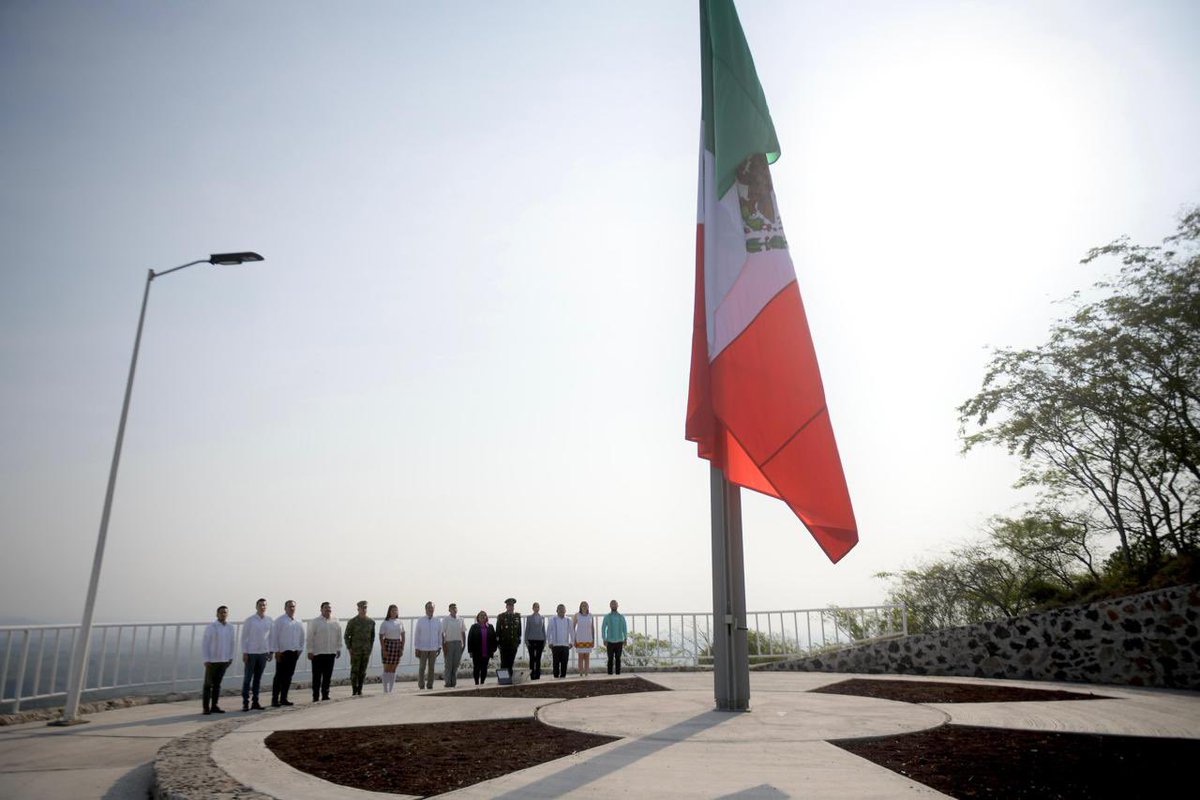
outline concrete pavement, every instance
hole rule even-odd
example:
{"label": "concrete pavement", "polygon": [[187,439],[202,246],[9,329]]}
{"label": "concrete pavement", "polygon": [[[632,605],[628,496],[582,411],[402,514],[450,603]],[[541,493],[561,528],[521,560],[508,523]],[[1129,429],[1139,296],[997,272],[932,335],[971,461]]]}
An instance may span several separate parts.
{"label": "concrete pavement", "polygon": [[[923,705],[832,694],[811,694],[810,690],[854,676],[814,673],[752,673],[751,713],[731,714],[712,711],[712,673],[642,674],[673,691],[570,700],[438,697],[416,691],[414,683],[400,684],[394,694],[383,695],[378,685],[368,686],[365,697],[309,706],[300,692],[298,706],[264,714],[231,712],[221,717],[202,717],[195,702],[149,705],[98,713],[90,724],[61,730],[36,723],[0,729],[0,798],[146,798],[153,782],[153,759],[161,745],[218,721],[247,720],[211,744],[212,762],[227,778],[280,800],[311,798],[398,798],[340,787],[299,772],[275,758],[262,742],[274,730],[534,716],[551,725],[618,736],[621,740],[445,795],[450,798],[535,797],[609,798],[650,792],[659,797],[765,798],[939,797],[943,795],[828,744],[829,739],[879,736],[954,723],[1045,730],[1200,738],[1200,694],[1185,692],[1071,684],[936,678],[926,680],[1014,685],[1103,694],[1113,699],[1085,701]],[[339,686],[335,699],[349,692]],[[901,676],[874,676],[893,681]]]}

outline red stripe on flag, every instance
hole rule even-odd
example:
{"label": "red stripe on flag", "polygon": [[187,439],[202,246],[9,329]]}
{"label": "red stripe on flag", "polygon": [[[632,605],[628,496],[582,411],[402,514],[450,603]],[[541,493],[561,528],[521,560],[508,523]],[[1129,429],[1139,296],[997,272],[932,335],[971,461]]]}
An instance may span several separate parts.
{"label": "red stripe on flag", "polygon": [[[704,278],[704,224],[698,224],[696,243],[696,280],[692,347],[688,402],[685,420],[685,439],[698,443],[699,457],[712,460],[717,447],[715,424],[710,389]],[[716,459],[714,463],[723,464],[723,459]]]}
{"label": "red stripe on flag", "polygon": [[798,287],[794,281],[772,299],[738,337],[710,365],[707,354],[703,284],[703,226],[698,226],[697,290],[686,438],[697,442],[700,455],[723,469],[730,482],[783,499],[807,527],[832,562],[839,561],[857,542],[857,528],[834,436],[827,412],[819,369]]}

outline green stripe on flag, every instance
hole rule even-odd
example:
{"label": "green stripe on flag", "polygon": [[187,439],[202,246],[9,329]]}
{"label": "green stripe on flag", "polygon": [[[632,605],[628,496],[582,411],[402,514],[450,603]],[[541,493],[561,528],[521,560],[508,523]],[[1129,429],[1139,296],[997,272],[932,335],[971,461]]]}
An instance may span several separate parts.
{"label": "green stripe on flag", "polygon": [[702,78],[703,116],[707,150],[714,153],[717,179],[717,197],[721,197],[733,185],[737,167],[748,157],[757,153],[764,154],[769,165],[779,158],[780,148],[761,85],[732,0],[701,0]]}

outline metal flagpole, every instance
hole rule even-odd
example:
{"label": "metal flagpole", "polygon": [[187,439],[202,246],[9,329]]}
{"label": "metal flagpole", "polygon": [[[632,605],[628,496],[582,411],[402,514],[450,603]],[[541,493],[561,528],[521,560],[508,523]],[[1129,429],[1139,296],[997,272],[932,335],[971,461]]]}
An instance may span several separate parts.
{"label": "metal flagpole", "polygon": [[727,481],[720,467],[710,466],[712,526],[714,637],[712,645],[714,660],[714,689],[717,711],[750,711],[749,671],[740,496],[739,487]]}

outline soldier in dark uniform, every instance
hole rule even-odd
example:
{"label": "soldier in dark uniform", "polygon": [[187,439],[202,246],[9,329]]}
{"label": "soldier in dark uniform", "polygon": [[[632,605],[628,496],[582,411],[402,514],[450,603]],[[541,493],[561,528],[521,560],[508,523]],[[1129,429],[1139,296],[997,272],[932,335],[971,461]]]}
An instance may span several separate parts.
{"label": "soldier in dark uniform", "polygon": [[500,655],[500,668],[511,672],[521,640],[522,627],[520,614],[514,610],[516,600],[510,597],[505,601],[506,611],[498,615],[496,622],[496,632]]}
{"label": "soldier in dark uniform", "polygon": [[344,633],[344,642],[350,655],[352,695],[361,695],[367,667],[373,649],[375,638],[375,622],[367,614],[367,601],[358,601],[358,615],[350,620],[346,625]]}

